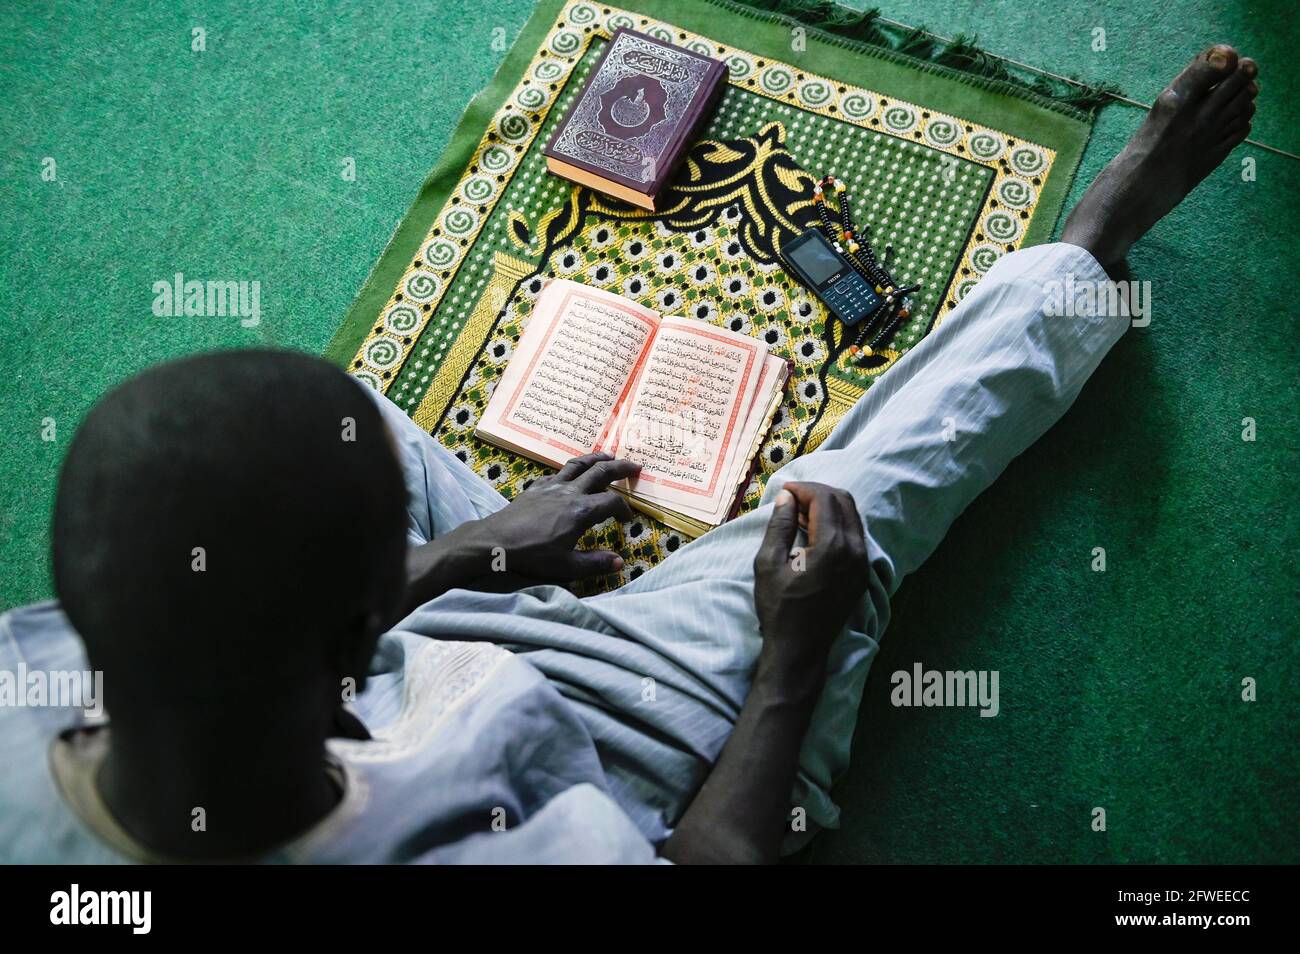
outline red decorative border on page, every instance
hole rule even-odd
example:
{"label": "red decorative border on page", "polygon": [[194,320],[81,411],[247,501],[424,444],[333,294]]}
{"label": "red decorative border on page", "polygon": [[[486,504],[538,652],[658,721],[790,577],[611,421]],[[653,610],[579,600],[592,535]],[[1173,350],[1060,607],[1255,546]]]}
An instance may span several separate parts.
{"label": "red decorative border on page", "polygon": [[708,489],[704,490],[671,480],[639,475],[635,479],[635,483],[646,482],[706,497],[712,496],[723,467],[727,459],[740,410],[740,396],[746,392],[748,382],[758,350],[758,345],[739,341],[707,330],[685,329],[670,327],[667,333],[678,332],[690,335],[700,335],[732,346],[748,350],[748,357],[735,400],[733,400],[731,414]]}
{"label": "red decorative border on page", "polygon": [[[554,312],[541,343],[534,351],[527,367],[498,420],[501,425],[537,440],[573,456],[579,456],[591,452],[591,448],[575,448],[552,437],[508,420],[523,391],[530,383],[534,368],[549,346],[569,302],[580,293],[570,289]],[[582,296],[590,300],[596,300],[617,309],[649,326],[651,331],[647,341],[652,339],[658,326],[643,314],[625,305],[596,296]],[[636,376],[632,374],[625,383],[622,391],[611,409],[611,418],[626,398]],[[596,446],[604,439],[610,425],[608,421],[601,430]]]}

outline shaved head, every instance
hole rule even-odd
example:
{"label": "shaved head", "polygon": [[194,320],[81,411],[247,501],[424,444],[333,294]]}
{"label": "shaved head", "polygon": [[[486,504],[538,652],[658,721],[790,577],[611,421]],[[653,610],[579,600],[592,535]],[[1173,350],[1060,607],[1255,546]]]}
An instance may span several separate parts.
{"label": "shaved head", "polygon": [[60,478],[54,517],[53,566],[57,596],[85,643],[92,666],[105,672],[106,693],[115,712],[172,692],[179,698],[235,698],[336,676],[343,660],[392,612],[400,597],[404,562],[405,491],[402,476],[378,408],[358,383],[322,360],[292,352],[257,350],[200,355],[155,367],[115,389],[91,411],[71,445]]}

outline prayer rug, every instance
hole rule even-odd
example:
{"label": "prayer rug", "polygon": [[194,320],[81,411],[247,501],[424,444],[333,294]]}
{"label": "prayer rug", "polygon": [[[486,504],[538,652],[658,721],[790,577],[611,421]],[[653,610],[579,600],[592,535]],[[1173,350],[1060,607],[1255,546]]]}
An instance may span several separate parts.
{"label": "prayer rug", "polygon": [[[851,31],[832,16],[825,31],[777,13],[721,0],[640,0],[629,10],[580,0],[542,0],[487,89],[474,99],[410,211],[404,218],[328,350],[328,356],[389,397],[507,498],[519,493],[546,468],[474,438],[473,429],[506,365],[546,276],[567,277],[638,300],[664,314],[685,314],[759,337],[795,368],[741,507],[754,507],[768,477],[791,458],[813,451],[856,400],[943,319],[1002,254],[1050,239],[1100,100],[1012,77],[960,38],[942,50],[916,32],[892,37],[868,15],[855,14]],[[726,61],[729,86],[656,213],[623,205],[547,173],[541,149],[586,79],[614,29],[633,28]],[[816,222],[811,185],[828,173],[848,183],[857,222],[879,253],[891,245],[890,271],[904,284],[921,283],[909,319],[879,355],[855,363],[841,327],[780,264],[781,244]],[[623,553],[623,573],[584,585],[583,593],[607,589],[643,573],[686,542],[681,534],[640,515],[598,527],[583,542]]]}

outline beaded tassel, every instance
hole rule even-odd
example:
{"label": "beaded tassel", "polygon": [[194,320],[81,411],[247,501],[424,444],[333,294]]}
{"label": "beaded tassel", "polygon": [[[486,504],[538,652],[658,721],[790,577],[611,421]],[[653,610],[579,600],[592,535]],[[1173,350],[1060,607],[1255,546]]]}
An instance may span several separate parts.
{"label": "beaded tassel", "polygon": [[[835,247],[884,299],[877,311],[862,322],[852,345],[846,350],[855,361],[874,355],[876,348],[886,341],[911,316],[911,293],[920,289],[919,284],[898,290],[892,277],[877,258],[870,244],[864,241],[860,242],[853,222],[851,210],[852,203],[845,184],[831,174],[813,185],[813,201],[824,231]],[[832,219],[825,195],[827,188],[835,191],[839,217],[838,229]],[[879,323],[879,329],[864,349],[863,344],[871,328]],[[887,248],[887,256],[893,252]]]}

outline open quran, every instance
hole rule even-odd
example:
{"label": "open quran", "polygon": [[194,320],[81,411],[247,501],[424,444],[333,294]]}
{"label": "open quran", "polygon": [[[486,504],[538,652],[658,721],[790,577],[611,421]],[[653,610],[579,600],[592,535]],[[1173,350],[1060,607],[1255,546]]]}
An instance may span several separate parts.
{"label": "open quran", "polygon": [[756,339],[694,319],[662,315],[624,297],[559,278],[542,289],[515,351],[475,431],[481,439],[557,468],[574,456],[601,451],[632,460],[642,466],[638,477],[614,485],[634,506],[692,537],[725,521],[733,513],[760,445],[777,411],[789,365]]}

